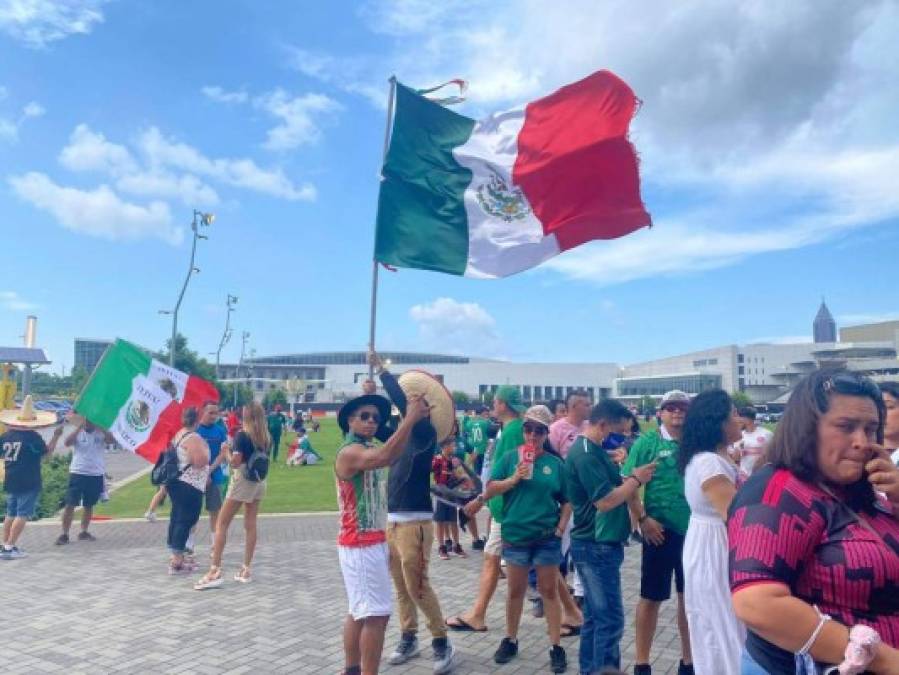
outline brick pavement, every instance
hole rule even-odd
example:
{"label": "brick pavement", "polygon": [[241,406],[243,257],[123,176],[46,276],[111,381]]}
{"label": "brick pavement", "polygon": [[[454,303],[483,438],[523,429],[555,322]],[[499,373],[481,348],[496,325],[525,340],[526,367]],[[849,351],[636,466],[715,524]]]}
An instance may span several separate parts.
{"label": "brick pavement", "polygon": [[[270,516],[261,519],[253,584],[245,585],[229,582],[222,588],[199,593],[191,590],[192,578],[166,576],[165,522],[124,521],[95,523],[92,529],[100,540],[94,543],[75,542],[63,548],[53,546],[57,523],[30,523],[21,542],[31,555],[25,560],[0,561],[4,620],[0,626],[0,641],[4,672],[19,673],[65,672],[70,673],[144,672],[189,673],[340,673],[342,665],[341,622],[346,609],[334,542],[336,517],[332,514]],[[450,634],[461,656],[456,673],[523,675],[549,672],[544,622],[525,614],[520,633],[521,653],[513,663],[500,667],[490,659],[503,633],[505,592],[501,583],[488,615],[488,634]],[[432,560],[431,576],[447,616],[466,609],[474,596],[481,559],[477,552],[468,559]],[[656,673],[675,673],[679,647],[672,603],[665,603],[653,653]],[[628,548],[623,573],[627,625],[622,647],[624,664],[630,667],[633,657],[633,609],[639,582],[639,549]],[[239,566],[243,541],[241,520],[235,520],[225,558],[225,572],[229,580]],[[381,668],[386,675],[424,675],[431,672],[430,649],[424,646],[421,656],[402,666]],[[198,556],[202,561],[208,551],[208,528],[205,518],[200,524]],[[576,672],[577,638],[563,641],[569,655],[569,672]],[[389,625],[385,653],[389,653],[399,636],[395,618]]]}

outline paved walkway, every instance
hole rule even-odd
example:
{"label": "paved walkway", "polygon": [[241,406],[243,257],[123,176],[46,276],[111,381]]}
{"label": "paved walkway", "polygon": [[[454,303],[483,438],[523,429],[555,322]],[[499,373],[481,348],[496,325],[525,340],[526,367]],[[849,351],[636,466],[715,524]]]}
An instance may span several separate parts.
{"label": "paved walkway", "polygon": [[[54,521],[29,524],[20,543],[30,554],[24,560],[0,561],[4,611],[0,629],[4,673],[66,672],[70,674],[119,672],[216,673],[301,673],[337,675],[342,670],[341,622],[346,609],[335,549],[335,514],[270,516],[261,520],[253,584],[228,583],[222,588],[199,593],[191,589],[193,578],[166,576],[167,556],[163,547],[167,522],[126,521],[93,523],[98,542],[53,546],[58,526]],[[521,652],[516,660],[500,668],[490,659],[502,636],[505,591],[502,582],[488,614],[488,634],[450,634],[460,653],[457,674],[522,674],[549,673],[545,623],[525,614],[520,634]],[[430,574],[447,616],[466,609],[474,598],[481,555],[473,552],[469,559],[442,561],[434,555]],[[655,673],[675,673],[679,647],[672,603],[665,603],[654,650]],[[633,609],[639,582],[639,549],[630,547],[622,574],[628,624],[622,645],[624,663],[629,669],[633,659]],[[225,573],[230,580],[241,561],[243,535],[241,521],[236,519],[225,555]],[[421,656],[402,666],[381,668],[386,675],[431,673],[430,649],[425,645]],[[198,557],[202,560],[209,553],[207,521],[202,520],[199,533]],[[569,655],[569,672],[576,673],[577,638],[563,641]],[[391,650],[399,635],[395,618],[389,625],[385,654]]]}

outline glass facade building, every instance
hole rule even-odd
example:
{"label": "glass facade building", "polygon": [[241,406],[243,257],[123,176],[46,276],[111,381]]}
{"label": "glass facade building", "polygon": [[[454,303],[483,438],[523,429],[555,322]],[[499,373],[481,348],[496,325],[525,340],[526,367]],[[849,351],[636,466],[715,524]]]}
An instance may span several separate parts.
{"label": "glass facade building", "polygon": [[618,396],[661,396],[668,391],[676,389],[683,391],[689,394],[697,394],[707,390],[721,388],[722,384],[722,376],[718,374],[704,373],[691,374],[647,377],[622,378],[618,380]]}

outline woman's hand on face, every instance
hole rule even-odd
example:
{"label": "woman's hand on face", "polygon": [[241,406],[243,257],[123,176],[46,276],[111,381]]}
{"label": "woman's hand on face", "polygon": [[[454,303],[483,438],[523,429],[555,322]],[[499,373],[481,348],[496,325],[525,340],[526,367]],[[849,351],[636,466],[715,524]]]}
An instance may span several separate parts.
{"label": "woman's hand on face", "polygon": [[873,452],[872,459],[866,464],[865,469],[869,481],[874,489],[885,494],[890,502],[894,504],[899,504],[899,468],[893,463],[887,450],[879,445],[872,445]]}

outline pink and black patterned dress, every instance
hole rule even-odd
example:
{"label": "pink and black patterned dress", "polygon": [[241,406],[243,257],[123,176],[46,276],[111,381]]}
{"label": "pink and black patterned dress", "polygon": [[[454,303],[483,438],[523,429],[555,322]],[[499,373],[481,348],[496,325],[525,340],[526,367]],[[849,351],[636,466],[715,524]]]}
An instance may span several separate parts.
{"label": "pink and black patterned dress", "polygon": [[[776,582],[787,585],[794,596],[817,606],[821,611],[847,626],[863,624],[873,627],[887,644],[899,648],[899,522],[886,501],[867,507],[862,513],[884,542],[858,522],[850,509],[814,484],[802,481],[789,471],[768,465],[753,474],[736,496],[732,504],[728,524],[730,586],[732,593],[751,584]],[[794,656],[749,631],[746,651],[771,674],[794,673]]]}

